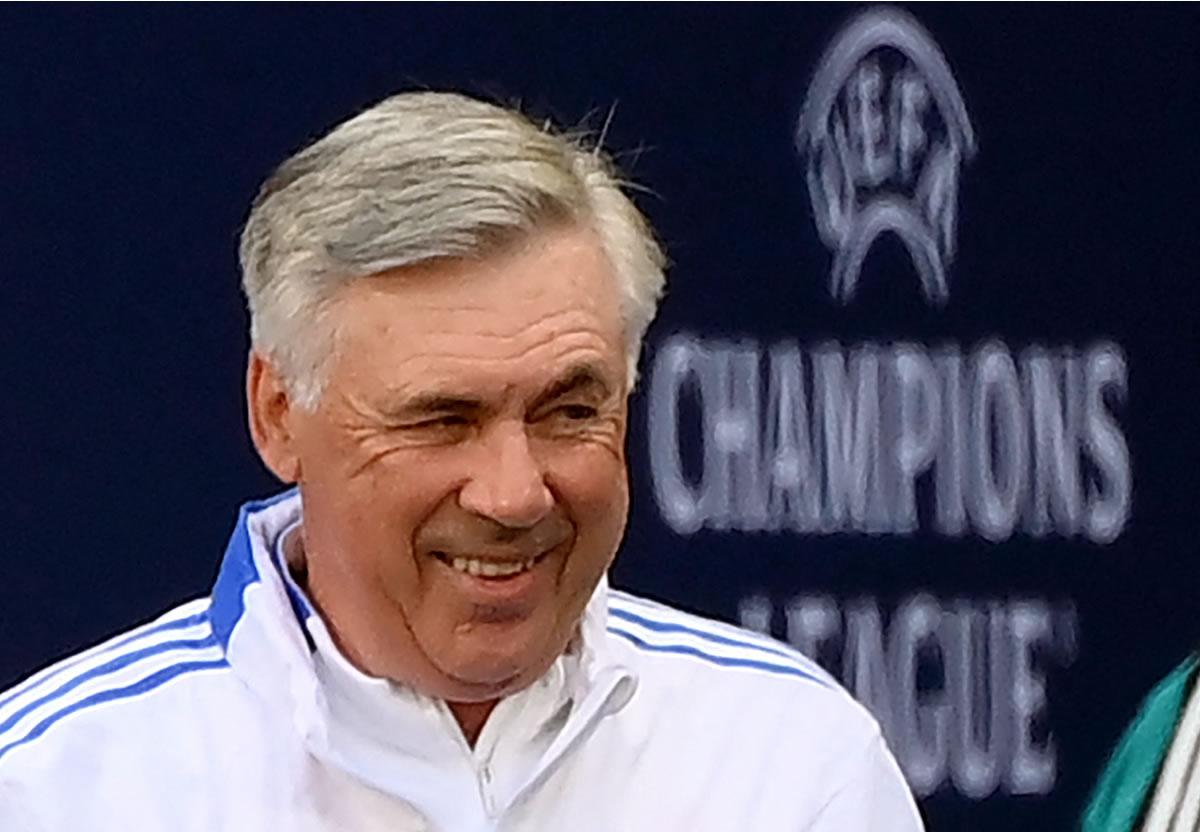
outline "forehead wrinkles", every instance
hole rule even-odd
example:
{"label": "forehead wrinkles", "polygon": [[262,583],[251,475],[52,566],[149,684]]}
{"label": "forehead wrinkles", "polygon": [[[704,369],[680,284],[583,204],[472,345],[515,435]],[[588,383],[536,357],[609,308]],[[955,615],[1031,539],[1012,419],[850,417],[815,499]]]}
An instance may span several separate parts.
{"label": "forehead wrinkles", "polygon": [[488,311],[472,312],[461,310],[445,315],[434,312],[422,315],[406,314],[353,323],[343,329],[342,346],[365,353],[365,357],[394,364],[423,356],[447,355],[485,359],[501,354],[522,354],[542,346],[551,347],[561,341],[564,346],[591,340],[600,349],[621,346],[621,327],[618,319],[609,320],[586,309],[568,309],[518,317]]}
{"label": "forehead wrinkles", "polygon": [[623,354],[618,347],[587,330],[578,330],[553,339],[510,343],[505,349],[485,350],[472,349],[455,340],[444,348],[409,355],[389,366],[377,381],[392,394],[409,395],[432,389],[442,389],[447,393],[479,395],[487,398],[524,397],[537,394],[558,376],[575,366],[595,366],[608,388],[618,390],[623,378]]}
{"label": "forehead wrinkles", "polygon": [[616,388],[622,365],[610,359],[610,354],[602,345],[590,340],[580,340],[569,344],[536,345],[520,352],[484,356],[465,352],[414,356],[403,363],[404,375],[410,377],[399,381],[407,387],[420,387],[460,381],[465,386],[482,390],[488,388],[507,389],[527,384],[535,388],[574,365],[609,366],[613,377],[605,381]]}
{"label": "forehead wrinkles", "polygon": [[368,383],[371,375],[384,384],[420,383],[418,368],[433,370],[441,360],[443,371],[459,373],[470,369],[465,365],[452,369],[445,362],[470,362],[482,369],[501,361],[555,364],[551,367],[513,367],[512,372],[532,376],[557,368],[558,355],[591,349],[593,363],[626,365],[624,327],[618,287],[606,259],[589,242],[576,237],[550,238],[518,255],[489,262],[438,264],[390,275],[386,273],[347,285],[334,311],[340,348],[338,361]]}
{"label": "forehead wrinkles", "polygon": [[606,322],[589,310],[571,309],[550,312],[515,322],[502,315],[489,315],[490,306],[480,315],[457,309],[454,316],[467,332],[428,316],[382,316],[348,334],[339,356],[341,382],[373,398],[368,388],[378,388],[378,397],[390,401],[433,390],[498,400],[516,396],[517,401],[536,394],[559,374],[574,365],[590,364],[603,374],[609,389],[620,390],[624,378],[625,354],[619,319]]}
{"label": "forehead wrinkles", "polygon": [[575,307],[552,310],[526,310],[524,314],[509,314],[502,310],[456,311],[441,316],[432,314],[424,329],[427,339],[476,339],[493,342],[498,346],[505,341],[521,342],[546,340],[578,333],[590,332],[600,337],[611,337],[619,335],[619,322],[608,320],[594,309]]}
{"label": "forehead wrinkles", "polygon": [[345,293],[335,309],[343,329],[350,335],[410,335],[428,337],[439,333],[455,335],[481,334],[502,337],[515,337],[530,329],[566,327],[591,327],[601,331],[623,328],[616,288],[601,274],[589,280],[564,280],[557,285],[520,285],[526,281],[478,280],[457,287],[392,284],[380,286],[363,285]]}

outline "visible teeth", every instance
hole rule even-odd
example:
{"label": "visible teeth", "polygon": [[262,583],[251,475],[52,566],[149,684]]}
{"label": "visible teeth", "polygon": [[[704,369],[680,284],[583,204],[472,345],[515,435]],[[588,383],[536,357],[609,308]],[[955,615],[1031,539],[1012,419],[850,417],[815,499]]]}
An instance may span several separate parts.
{"label": "visible teeth", "polygon": [[537,558],[531,558],[518,562],[497,562],[472,558],[456,557],[451,560],[451,565],[455,570],[475,576],[494,577],[501,577],[514,575],[529,569],[535,564]]}

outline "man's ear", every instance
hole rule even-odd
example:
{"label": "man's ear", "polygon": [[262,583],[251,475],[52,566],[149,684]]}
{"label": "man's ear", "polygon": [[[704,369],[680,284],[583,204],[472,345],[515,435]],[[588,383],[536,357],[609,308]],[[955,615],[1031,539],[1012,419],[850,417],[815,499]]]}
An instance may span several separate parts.
{"label": "man's ear", "polygon": [[283,380],[271,362],[255,350],[251,350],[248,362],[246,384],[249,427],[253,442],[264,464],[282,481],[289,484],[299,481],[301,477],[301,467],[294,427],[294,406]]}

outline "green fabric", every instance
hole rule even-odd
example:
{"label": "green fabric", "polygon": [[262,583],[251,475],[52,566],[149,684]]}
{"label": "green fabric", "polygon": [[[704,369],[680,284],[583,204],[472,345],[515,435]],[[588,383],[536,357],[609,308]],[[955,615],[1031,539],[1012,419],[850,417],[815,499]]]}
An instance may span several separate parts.
{"label": "green fabric", "polygon": [[1192,656],[1172,672],[1149,694],[1137,716],[1126,731],[1103,772],[1082,819],[1081,832],[1132,832],[1159,772],[1174,734],[1184,704],[1191,679],[1197,668],[1197,656]]}

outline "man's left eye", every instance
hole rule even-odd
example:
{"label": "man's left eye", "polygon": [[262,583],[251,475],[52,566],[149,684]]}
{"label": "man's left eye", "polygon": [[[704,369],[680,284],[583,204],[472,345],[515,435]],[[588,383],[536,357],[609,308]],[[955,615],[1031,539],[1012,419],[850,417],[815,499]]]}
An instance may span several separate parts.
{"label": "man's left eye", "polygon": [[597,415],[597,408],[588,405],[576,404],[569,404],[558,407],[554,412],[570,421],[581,421],[591,419]]}

